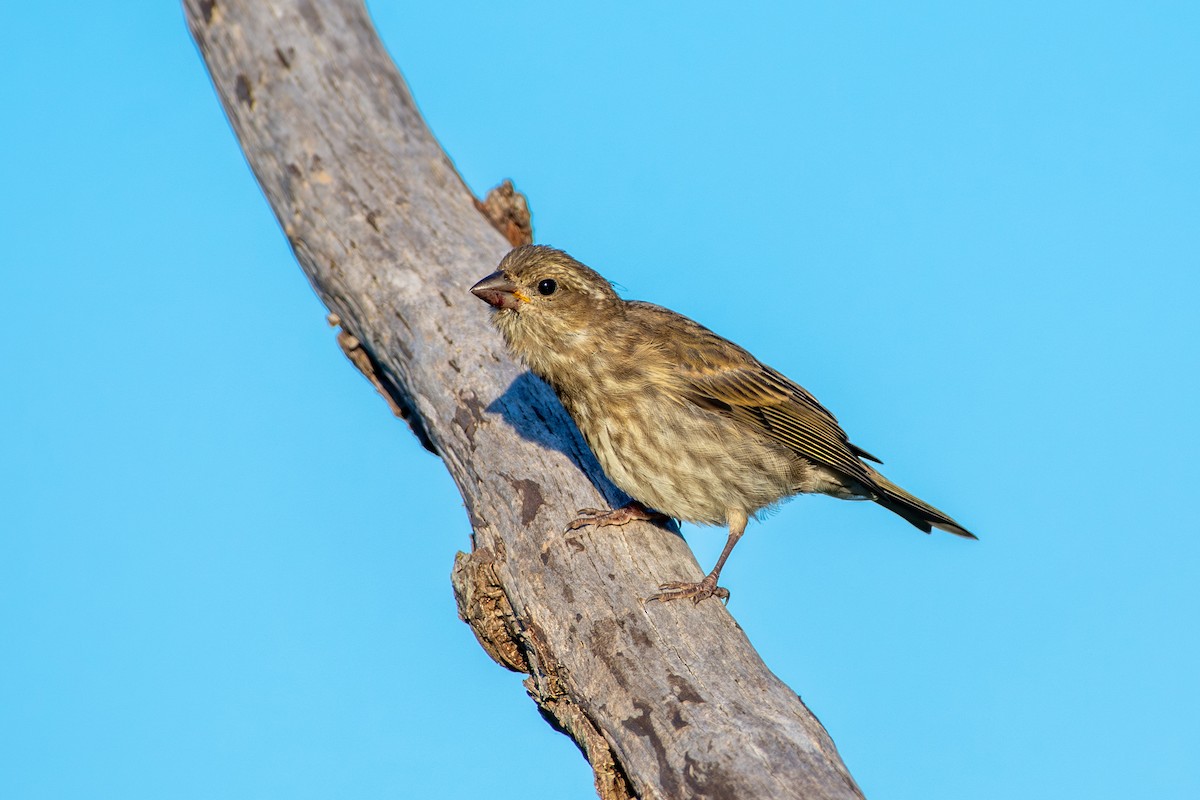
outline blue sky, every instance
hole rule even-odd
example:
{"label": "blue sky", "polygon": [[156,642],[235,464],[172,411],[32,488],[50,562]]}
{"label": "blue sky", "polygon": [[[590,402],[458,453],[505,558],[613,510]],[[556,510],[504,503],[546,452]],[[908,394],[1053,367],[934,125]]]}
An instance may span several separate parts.
{"label": "blue sky", "polygon": [[[612,5],[585,12],[551,4],[376,4],[371,11],[435,133],[477,193],[510,176],[530,198],[538,240],[567,249],[637,297],[668,305],[734,339],[814,392],[898,482],[953,514],[982,538],[927,537],[875,506],[802,497],[749,531],[723,574],[735,615],[772,668],[799,692],[828,728],[870,798],[1196,797],[1200,707],[1196,522],[1200,235],[1200,10],[1187,3],[889,3]],[[457,616],[448,578],[455,551],[469,547],[467,519],[449,478],[344,359],[233,139],[175,3],[13,7],[0,34],[3,258],[0,291],[5,303],[0,481],[0,797],[15,798],[593,797],[589,772],[571,742],[544,725],[515,676],[491,664]],[[725,536],[718,529],[684,528],[702,565],[711,566]]]}

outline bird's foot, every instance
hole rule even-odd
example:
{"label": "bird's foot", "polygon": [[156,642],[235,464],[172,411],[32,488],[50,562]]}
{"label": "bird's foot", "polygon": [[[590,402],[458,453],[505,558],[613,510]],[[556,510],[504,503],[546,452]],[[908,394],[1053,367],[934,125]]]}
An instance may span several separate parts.
{"label": "bird's foot", "polygon": [[660,592],[646,599],[649,601],[667,601],[685,599],[691,599],[695,605],[707,598],[714,596],[727,603],[730,596],[729,591],[717,585],[717,577],[711,574],[699,582],[672,582],[664,583],[659,586]]}
{"label": "bird's foot", "polygon": [[587,526],[601,527],[626,524],[632,521],[648,521],[661,524],[668,522],[670,518],[666,515],[659,512],[650,510],[640,503],[633,501],[623,507],[608,511],[591,508],[580,509],[577,513],[578,517],[566,526],[567,532]]}

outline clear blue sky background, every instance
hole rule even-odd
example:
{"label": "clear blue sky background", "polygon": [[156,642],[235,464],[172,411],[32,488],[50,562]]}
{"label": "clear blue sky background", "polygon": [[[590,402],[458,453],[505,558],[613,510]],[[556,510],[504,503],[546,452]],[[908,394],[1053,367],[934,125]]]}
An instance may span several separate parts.
{"label": "clear blue sky background", "polygon": [[[476,192],[510,176],[530,196],[538,240],[568,249],[638,297],[670,305],[738,341],[815,392],[897,481],[957,515],[982,541],[923,535],[875,506],[806,497],[750,530],[724,574],[735,614],[766,659],[825,723],[870,798],[1197,798],[1200,703],[1197,488],[1200,225],[1200,6],[1194,3],[1006,2],[687,4],[565,11],[560,4],[372,4],[379,27],[435,132]],[[570,741],[546,727],[515,676],[491,664],[457,616],[448,578],[455,550],[468,548],[468,522],[448,477],[345,360],[239,152],[175,2],[14,4],[0,33],[4,335],[0,349],[0,798],[592,797],[590,773]],[[724,533],[684,529],[702,564],[711,566]]]}

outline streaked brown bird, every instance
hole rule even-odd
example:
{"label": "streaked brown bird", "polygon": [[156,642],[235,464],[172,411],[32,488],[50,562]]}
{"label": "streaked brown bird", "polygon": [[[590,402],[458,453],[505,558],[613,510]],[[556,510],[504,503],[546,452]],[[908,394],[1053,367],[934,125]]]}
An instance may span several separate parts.
{"label": "streaked brown bird", "polygon": [[623,300],[604,277],[560,250],[530,244],[510,251],[494,273],[479,281],[470,291],[493,307],[493,320],[513,354],[553,388],[612,482],[636,501],[616,511],[583,510],[569,528],[623,524],[634,519],[660,519],[662,515],[694,523],[729,526],[728,540],[712,571],[700,582],[665,583],[651,600],[728,598],[728,591],[718,586],[720,572],[752,515],[798,493],[821,493],[840,498],[873,500],[928,533],[934,527],[968,538],[977,538],[949,516],[893,484],[863,460],[881,461],[850,442],[833,415],[805,389],[759,361],[747,351],[682,315],[646,302]]}

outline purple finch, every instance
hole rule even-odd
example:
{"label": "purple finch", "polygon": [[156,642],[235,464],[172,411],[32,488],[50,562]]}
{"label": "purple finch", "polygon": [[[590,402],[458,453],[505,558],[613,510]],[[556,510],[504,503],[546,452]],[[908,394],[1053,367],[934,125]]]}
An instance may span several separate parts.
{"label": "purple finch", "polygon": [[684,316],[650,303],[622,300],[602,276],[558,249],[528,245],[513,249],[493,272],[470,290],[494,308],[493,320],[513,354],[554,389],[611,481],[636,502],[611,512],[586,511],[568,527],[617,524],[653,517],[648,508],[687,522],[729,526],[728,540],[712,571],[700,582],[663,583],[654,599],[729,597],[717,584],[721,569],[752,515],[798,493],[821,493],[840,498],[873,500],[928,533],[934,527],[965,537],[976,538],[947,515],[896,486],[863,460],[880,461],[850,442],[832,414],[805,389],[759,361],[747,351]]}

